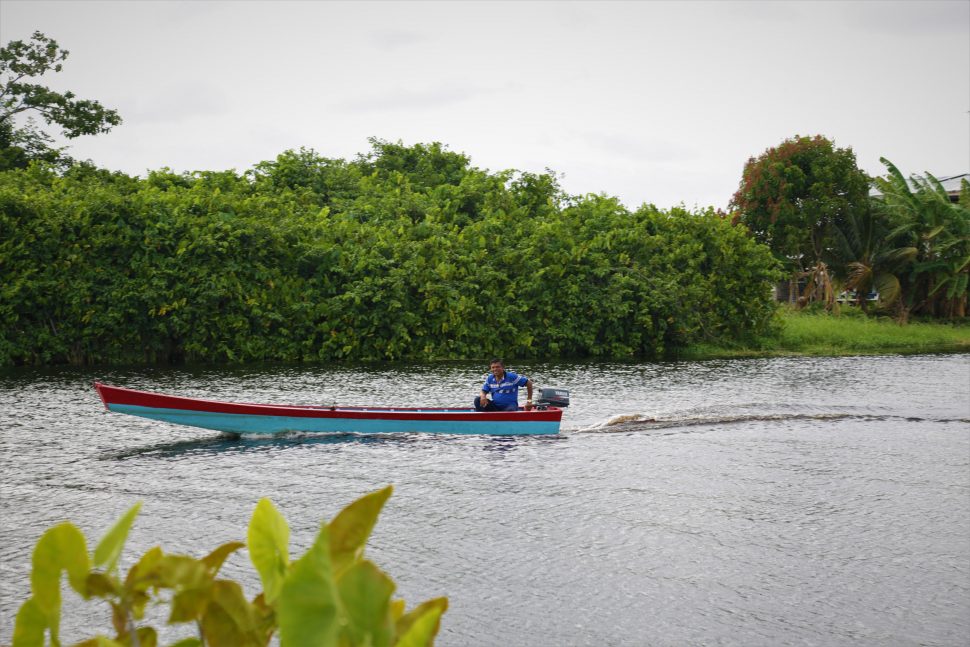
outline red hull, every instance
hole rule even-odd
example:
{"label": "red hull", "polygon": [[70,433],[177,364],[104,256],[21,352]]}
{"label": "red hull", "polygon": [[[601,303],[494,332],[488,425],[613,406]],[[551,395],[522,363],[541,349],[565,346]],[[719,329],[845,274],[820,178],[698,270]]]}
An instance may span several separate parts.
{"label": "red hull", "polygon": [[359,431],[380,433],[386,431],[436,431],[442,433],[533,434],[557,433],[563,410],[553,407],[541,410],[505,412],[477,412],[472,409],[357,407],[309,405],[279,405],[226,402],[175,396],[110,386],[95,381],[95,386],[107,410],[172,422],[241,433],[276,433],[289,430],[304,431]]}

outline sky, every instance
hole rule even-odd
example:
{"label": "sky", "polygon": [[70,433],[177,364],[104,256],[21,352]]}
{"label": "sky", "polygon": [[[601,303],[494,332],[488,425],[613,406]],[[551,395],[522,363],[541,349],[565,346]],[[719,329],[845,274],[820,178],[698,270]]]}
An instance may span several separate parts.
{"label": "sky", "polygon": [[70,140],[69,155],[138,176],[163,166],[178,171],[234,169],[242,172],[289,149],[311,148],[324,157],[351,159],[370,150],[369,137],[408,144],[438,142],[471,158],[471,165],[487,170],[554,171],[568,194],[600,193],[619,197],[630,209],[642,205],[727,208],[748,159],[796,135],[822,135],[855,152],[859,167],[873,175],[886,172],[878,158],[888,158],[906,174],[954,175],[970,171],[970,0],[759,2],[712,1],[394,1],[86,1],[0,0],[0,42],[23,40],[39,29],[71,52],[62,73],[43,76],[44,83],[117,109],[125,122],[109,133]]}

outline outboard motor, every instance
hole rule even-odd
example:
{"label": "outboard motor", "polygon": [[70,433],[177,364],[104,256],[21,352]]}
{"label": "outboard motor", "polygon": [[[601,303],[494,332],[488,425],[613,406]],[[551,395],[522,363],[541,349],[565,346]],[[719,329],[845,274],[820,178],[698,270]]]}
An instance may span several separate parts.
{"label": "outboard motor", "polygon": [[552,406],[561,408],[568,407],[570,402],[569,391],[561,388],[550,387],[548,388],[541,388],[536,407],[542,409]]}

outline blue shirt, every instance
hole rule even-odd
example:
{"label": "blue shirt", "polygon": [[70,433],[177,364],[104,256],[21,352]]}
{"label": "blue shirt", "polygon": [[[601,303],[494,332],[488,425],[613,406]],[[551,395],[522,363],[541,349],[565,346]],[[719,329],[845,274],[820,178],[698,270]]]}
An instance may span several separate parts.
{"label": "blue shirt", "polygon": [[526,376],[521,376],[511,371],[505,371],[503,378],[499,382],[492,373],[487,375],[485,382],[482,388],[483,392],[492,394],[492,400],[497,407],[505,411],[510,411],[518,409],[518,391],[519,387],[525,386],[529,380]]}

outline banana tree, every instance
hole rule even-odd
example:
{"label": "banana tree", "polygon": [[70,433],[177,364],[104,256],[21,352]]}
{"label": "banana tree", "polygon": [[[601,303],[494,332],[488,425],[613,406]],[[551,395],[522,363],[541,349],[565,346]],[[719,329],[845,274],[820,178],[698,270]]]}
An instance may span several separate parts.
{"label": "banana tree", "polygon": [[925,313],[942,317],[965,316],[968,290],[968,270],[970,264],[970,189],[965,181],[960,202],[953,202],[937,178],[929,174],[924,177],[914,176],[907,180],[895,165],[884,158],[880,159],[889,171],[887,177],[875,179],[875,184],[882,194],[880,201],[894,226],[887,236],[897,247],[909,247],[916,250],[906,271],[899,275],[901,297],[898,307],[899,318],[905,321],[910,314]]}

